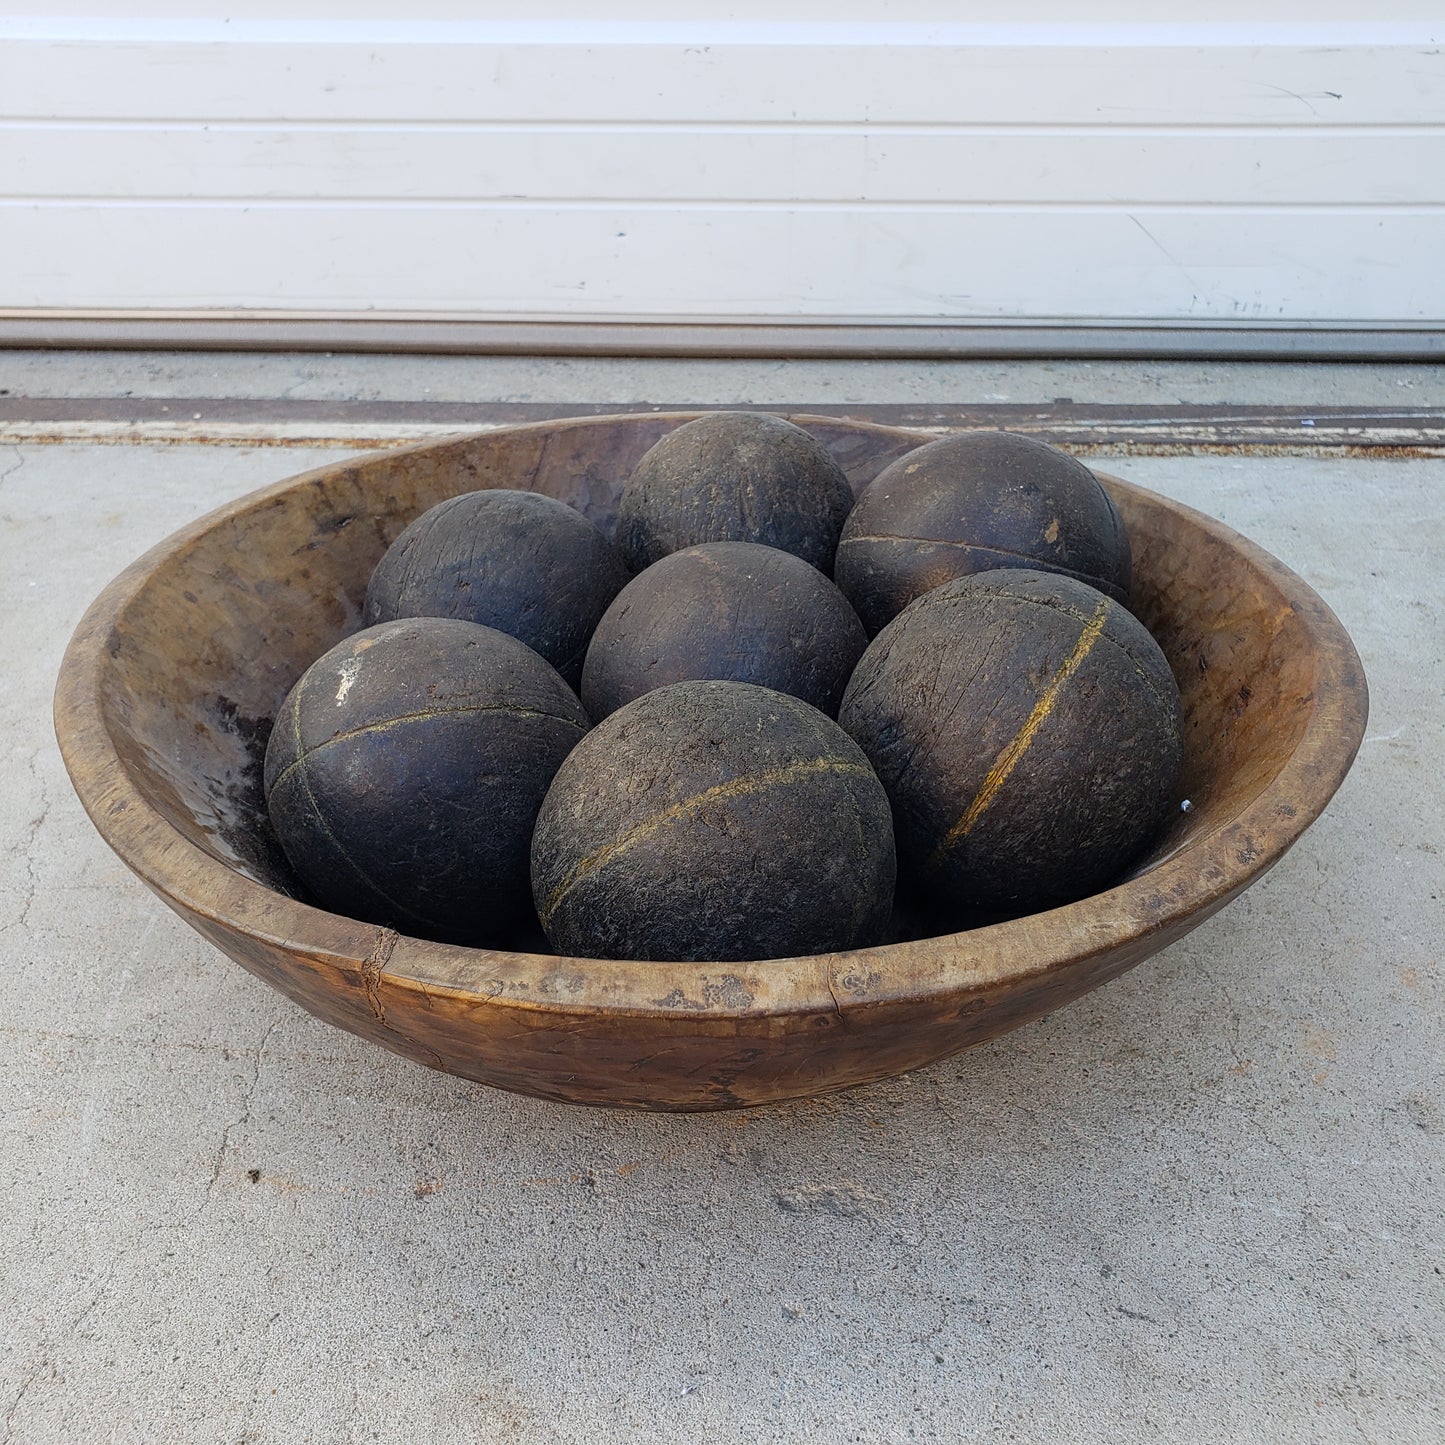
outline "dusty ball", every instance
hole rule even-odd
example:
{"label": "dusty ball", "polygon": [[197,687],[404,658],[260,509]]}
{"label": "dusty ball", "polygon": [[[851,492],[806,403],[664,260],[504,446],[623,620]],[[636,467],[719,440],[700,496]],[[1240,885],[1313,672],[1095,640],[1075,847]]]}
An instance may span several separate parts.
{"label": "dusty ball", "polygon": [[795,554],[822,571],[830,574],[839,536],[854,499],[850,483],[827,449],[806,431],[778,417],[756,413],[716,413],[682,425],[658,441],[638,462],[621,496],[617,530],[617,543],[635,573],[681,548],[712,541],[746,541],[771,546]]}
{"label": "dusty ball", "polygon": [[952,436],[921,446],[892,462],[866,488],[844,527],[835,562],[835,578],[872,636],[917,596],[956,577],[1002,568],[1036,569],[1072,576],[1127,604],[1131,577],[1129,540],[1117,508],[1093,473],[1076,459],[1037,440],[1003,431]]}
{"label": "dusty ball", "polygon": [[1144,626],[1118,603],[1073,578],[1011,569],[945,583],[912,603],[871,642],[846,691],[839,720],[867,754],[891,799],[902,872],[925,905],[959,921],[972,909],[1017,914],[1066,903],[1102,889],[1140,854],[1174,808],[1182,753],[1180,696],[1166,659]]}
{"label": "dusty ball", "polygon": [[629,575],[619,553],[596,526],[567,504],[534,492],[500,489],[468,493],[446,500],[421,515],[400,534],[375,569],[367,589],[364,618],[367,625],[413,616],[447,617],[493,627],[520,639],[556,668],[575,688],[593,628]]}
{"label": "dusty ball", "polygon": [[427,938],[467,943],[497,943],[530,919],[529,845],[536,814],[554,772],[588,727],[580,702],[553,669],[520,641],[493,629],[454,620],[420,618],[375,625],[342,641],[305,670],[278,712],[265,756],[264,785],[272,824],[295,871],[326,908]]}
{"label": "dusty ball", "polygon": [[648,693],[602,721],[559,769],[539,815],[532,846],[532,883],[537,911],[551,944],[563,954],[628,959],[742,961],[841,950],[878,942],[888,921],[895,882],[894,846],[887,797],[863,754],[838,725],[798,698],[736,682],[685,682]]}
{"label": "dusty ball", "polygon": [[868,641],[861,624],[838,588],[815,568],[790,553],[752,543],[718,542],[687,548],[664,557],[632,580],[616,597],[595,630],[583,668],[581,697],[594,721],[647,692],[676,682],[713,679],[752,683],[796,696],[835,718],[848,678]]}

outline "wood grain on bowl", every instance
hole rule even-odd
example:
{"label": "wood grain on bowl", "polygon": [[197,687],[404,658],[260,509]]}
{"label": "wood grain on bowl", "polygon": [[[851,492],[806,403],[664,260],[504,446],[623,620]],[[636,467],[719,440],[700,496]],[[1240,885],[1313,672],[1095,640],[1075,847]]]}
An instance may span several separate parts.
{"label": "wood grain on bowl", "polygon": [[[1315,593],[1281,563],[1217,521],[1111,477],[1102,478],[1127,523],[1135,555],[1132,607],[1159,640],[1181,687],[1185,722],[1184,795],[1192,800],[1126,881],[1070,906],[959,934],[828,955],[735,964],[610,961],[469,949],[423,941],[323,911],[302,897],[266,823],[260,770],[271,719],[300,672],[360,622],[366,581],[376,561],[409,521],[448,496],[488,487],[529,487],[575,505],[612,535],[621,488],[637,458],[691,413],[546,422],[393,451],[324,468],[267,488],[200,519],[133,563],[93,603],[67,650],[56,693],[56,729],[76,791],[104,839],[168,905],[219,948],[320,1017],[428,1065],[493,1085],[570,1102],[654,1109],[715,1109],[761,1104],[860,1084],[924,1065],[1057,1009],[1182,936],[1266,872],[1320,813],[1346,773],[1363,734],[1368,691],[1346,632]],[[831,419],[794,417],[835,454],[856,490],[927,435]]]}

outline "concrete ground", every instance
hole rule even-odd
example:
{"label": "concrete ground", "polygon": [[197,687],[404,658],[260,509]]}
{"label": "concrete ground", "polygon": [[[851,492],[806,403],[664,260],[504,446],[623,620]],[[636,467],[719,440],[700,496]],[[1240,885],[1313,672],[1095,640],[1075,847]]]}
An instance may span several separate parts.
{"label": "concrete ground", "polygon": [[[1328,811],[1273,873],[1190,937],[1077,1005],[953,1061],[847,1095],[744,1114],[662,1118],[577,1110],[498,1093],[424,1070],[315,1021],[214,951],[161,906],[103,846],[74,799],[52,739],[49,698],[66,638],[100,586],[151,543],[215,504],[339,454],[268,447],[6,445],[0,432],[0,602],[11,639],[0,691],[0,1192],[0,1442],[674,1441],[1421,1442],[1445,1440],[1445,1100],[1441,977],[1444,461],[1152,456],[1100,464],[1221,517],[1280,556],[1323,594],[1356,639],[1372,683],[1372,722],[1357,764]],[[1418,367],[741,363],[0,353],[0,391],[16,396],[296,396],[775,402],[1001,398],[1440,405],[1445,373]]]}

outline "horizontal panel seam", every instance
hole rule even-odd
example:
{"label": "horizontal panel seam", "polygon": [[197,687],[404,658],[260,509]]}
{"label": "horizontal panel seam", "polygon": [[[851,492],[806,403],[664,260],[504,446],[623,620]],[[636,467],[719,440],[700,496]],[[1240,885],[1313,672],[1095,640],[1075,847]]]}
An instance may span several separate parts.
{"label": "horizontal panel seam", "polygon": [[1253,120],[1227,123],[1212,119],[1128,123],[1085,119],[1047,121],[799,118],[790,119],[677,117],[622,121],[591,117],[456,119],[440,116],[428,120],[401,116],[268,117],[222,116],[59,116],[18,113],[0,115],[0,130],[75,132],[101,131],[205,134],[348,134],[370,132],[385,134],[523,134],[676,135],[722,134],[743,136],[934,137],[955,136],[1042,138],[1111,136],[1122,139],[1191,137],[1229,139],[1285,136],[1303,138],[1445,136],[1445,113],[1440,120],[1358,121]]}
{"label": "horizontal panel seam", "polygon": [[882,214],[944,213],[967,214],[1027,214],[1050,213],[1117,215],[1146,214],[1260,213],[1437,215],[1445,213],[1445,202],[1402,202],[1174,201],[908,200],[844,197],[825,200],[771,200],[742,197],[693,198],[573,197],[343,197],[49,196],[0,194],[0,207],[58,211],[79,209],[266,210],[280,211],[435,210],[551,213],[556,211],[769,213],[870,211]]}

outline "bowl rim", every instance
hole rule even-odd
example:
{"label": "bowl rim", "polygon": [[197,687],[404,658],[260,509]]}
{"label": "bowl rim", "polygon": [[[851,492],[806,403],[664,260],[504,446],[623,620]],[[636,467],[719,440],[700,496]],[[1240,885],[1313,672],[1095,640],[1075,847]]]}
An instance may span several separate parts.
{"label": "bowl rim", "polygon": [[[311,469],[230,500],[182,527],[141,555],[104,588],[80,621],[63,657],[54,699],[56,736],[75,790],[102,838],[149,887],[185,912],[278,950],[353,974],[370,996],[383,987],[471,1003],[578,1016],[688,1017],[727,1027],[770,1016],[844,1012],[865,1003],[922,1003],[1003,990],[1163,934],[1166,940],[1217,909],[1274,865],[1323,810],[1348,771],[1364,735],[1369,696],[1363,668],[1346,630],[1319,595],[1279,559],[1213,517],[1096,469],[1109,486],[1164,508],[1228,546],[1265,578],[1297,617],[1313,650],[1315,671],[1304,729],[1276,776],[1238,811],[1111,888],[1064,906],[975,930],[842,952],[741,963],[577,959],[435,943],[334,914],[274,891],[196,846],[153,807],[130,776],[105,725],[103,685],[113,627],[159,566],[212,529],[305,485],[376,459],[422,453],[496,434],[689,420],[706,412],[679,411],[574,417],[446,437]],[[792,422],[925,444],[937,433],[792,412]]]}

